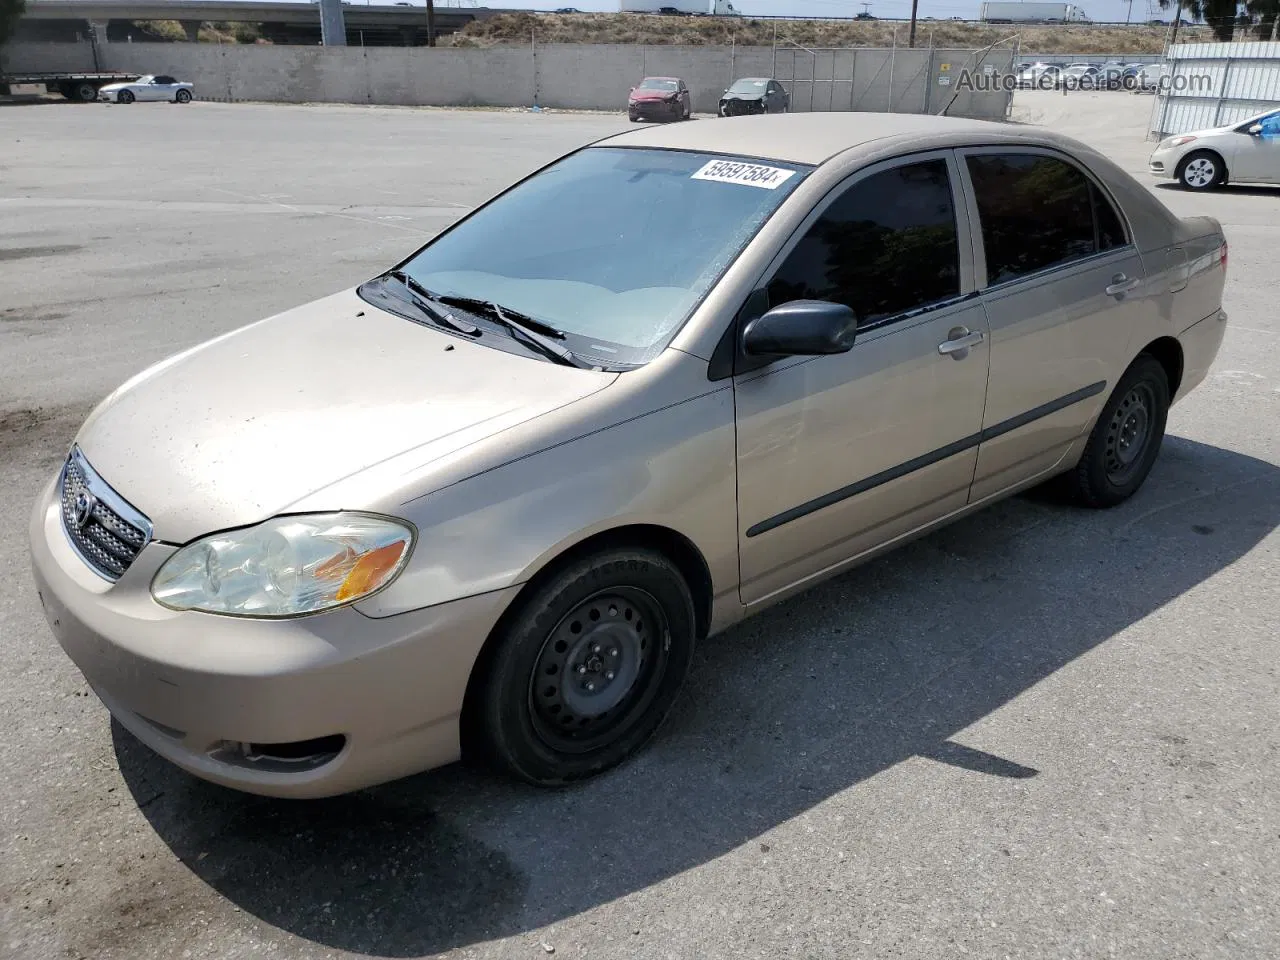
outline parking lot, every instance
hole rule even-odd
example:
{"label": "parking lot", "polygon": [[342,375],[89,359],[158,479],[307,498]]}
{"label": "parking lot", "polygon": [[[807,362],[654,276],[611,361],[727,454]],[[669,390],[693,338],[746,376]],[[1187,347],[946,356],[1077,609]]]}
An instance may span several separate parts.
{"label": "parking lot", "polygon": [[571,147],[629,127],[625,116],[320,106],[40,104],[0,108],[0,577],[0,716],[0,956],[18,958],[502,957],[693,958],[1273,958],[1279,941],[1280,765],[1280,321],[1275,310],[1280,188],[1236,188],[1198,196],[1149,181],[1143,133],[1151,98],[1120,93],[1018,93],[1015,117],[1088,140],[1136,174],[1178,213],[1218,216],[1230,242],[1227,339],[1210,378],[1170,415],[1167,443],[1146,487],[1123,507],[1097,513],[1060,506],[1035,493],[1006,502],[791,600],[702,645],[684,697],[665,729],[638,760],[570,791],[541,792],[457,766],[331,801],[285,802],[245,796],[197,781],[158,759],[110,720],[45,625],[27,566],[28,511],[91,406],[143,366],[215,335],[379,273],[486,196]]}

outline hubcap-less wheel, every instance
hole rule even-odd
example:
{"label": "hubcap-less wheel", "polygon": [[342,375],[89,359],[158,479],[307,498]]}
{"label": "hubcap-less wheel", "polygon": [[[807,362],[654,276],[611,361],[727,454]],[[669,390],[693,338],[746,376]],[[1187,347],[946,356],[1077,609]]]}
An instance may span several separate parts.
{"label": "hubcap-less wheel", "polygon": [[1216,164],[1207,157],[1197,157],[1189,161],[1186,165],[1183,172],[1183,180],[1188,186],[1198,189],[1202,189],[1214,183],[1217,177]]}
{"label": "hubcap-less wheel", "polygon": [[177,103],[188,103],[191,99],[191,95],[189,91],[183,90],[179,90],[177,93],[175,98]]}
{"label": "hubcap-less wheel", "polygon": [[1155,397],[1147,383],[1138,383],[1128,392],[1117,407],[1108,426],[1105,453],[1105,468],[1109,480],[1118,485],[1125,484],[1142,459],[1151,436],[1152,413],[1155,406]]}
{"label": "hubcap-less wheel", "polygon": [[562,752],[583,753],[613,739],[643,715],[655,693],[667,660],[667,621],[659,603],[646,591],[631,587],[614,587],[596,594],[576,606],[558,623],[543,646],[529,685],[529,708],[537,735],[547,746]]}
{"label": "hubcap-less wheel", "polygon": [[117,102],[124,104],[128,104],[133,102],[134,98],[131,92],[126,90],[120,92],[117,96]]}

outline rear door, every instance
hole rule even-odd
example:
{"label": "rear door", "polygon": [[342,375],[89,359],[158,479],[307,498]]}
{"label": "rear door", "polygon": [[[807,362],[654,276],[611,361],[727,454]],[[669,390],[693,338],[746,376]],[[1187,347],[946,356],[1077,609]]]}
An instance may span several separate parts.
{"label": "rear door", "polygon": [[1144,294],[1145,270],[1120,211],[1101,184],[1073,160],[1048,149],[997,147],[961,150],[966,191],[981,241],[975,251],[976,270],[990,327],[990,377],[971,499],[980,500],[1053,470],[1096,415],[1129,359],[1131,333],[1157,302]]}

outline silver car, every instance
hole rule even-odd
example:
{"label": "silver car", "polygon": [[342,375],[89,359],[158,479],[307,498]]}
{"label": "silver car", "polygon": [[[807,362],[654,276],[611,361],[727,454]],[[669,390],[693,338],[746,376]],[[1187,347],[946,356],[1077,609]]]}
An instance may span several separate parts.
{"label": "silver car", "polygon": [[174,102],[182,104],[190,103],[194,96],[194,87],[192,83],[178,80],[169,75],[145,75],[134,81],[110,84],[99,88],[98,97],[99,101],[128,104],[138,101],[155,101]]}
{"label": "silver car", "polygon": [[647,128],[580,148],[498,195],[385,273],[362,284],[229,333],[138,373],[94,409],[34,506],[29,535],[38,590],[55,636],[117,720],[153,749],[198,776],[250,792],[297,797],[333,795],[454,761],[465,751],[537,785],[584,779],[622,761],[655,733],[682,685],[697,641],[817,582],[1015,492],[1050,480],[1083,505],[1109,508],[1138,492],[1158,455],[1169,407],[1202,381],[1222,342],[1226,243],[1217,220],[1178,217],[1102,154],[1044,130],[935,117],[885,114],[797,114]]}

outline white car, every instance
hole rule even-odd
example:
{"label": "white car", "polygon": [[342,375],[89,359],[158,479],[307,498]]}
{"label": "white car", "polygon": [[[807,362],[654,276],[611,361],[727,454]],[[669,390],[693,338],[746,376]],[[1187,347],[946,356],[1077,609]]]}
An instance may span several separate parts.
{"label": "white car", "polygon": [[1280,184],[1280,110],[1274,110],[1230,125],[1171,136],[1161,141],[1149,159],[1149,169],[1153,176],[1176,179],[1188,190],[1206,190],[1228,183],[1261,183]]}
{"label": "white car", "polygon": [[1052,89],[1056,87],[1062,70],[1057,66],[1043,63],[1036,63],[1022,69],[1018,75],[1018,87],[1023,88]]}
{"label": "white car", "polygon": [[193,99],[194,93],[193,83],[179,81],[168,75],[145,75],[131,82],[110,84],[99,88],[99,101],[127,104],[137,101],[161,101],[181,103],[188,103]]}

